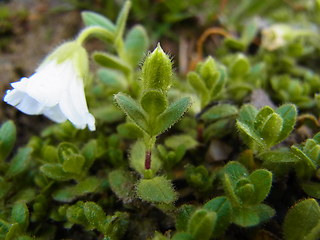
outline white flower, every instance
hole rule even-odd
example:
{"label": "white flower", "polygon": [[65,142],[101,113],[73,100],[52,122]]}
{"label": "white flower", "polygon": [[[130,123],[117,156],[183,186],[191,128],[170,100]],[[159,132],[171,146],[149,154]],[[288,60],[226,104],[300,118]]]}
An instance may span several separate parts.
{"label": "white flower", "polygon": [[8,90],[3,100],[26,114],[35,115],[43,114],[53,121],[60,123],[69,120],[76,128],[84,129],[87,125],[90,131],[95,131],[95,120],[92,114],[89,113],[84,92],[84,78],[88,70],[88,58],[85,49],[79,44],[75,42],[67,42],[55,50],[36,71],[35,73],[28,78],[23,78],[19,81],[11,84],[13,90]]}
{"label": "white flower", "polygon": [[273,51],[286,45],[288,41],[288,35],[290,36],[291,31],[292,33],[292,29],[286,25],[282,24],[276,24],[262,30],[262,47],[263,47],[270,51]]}

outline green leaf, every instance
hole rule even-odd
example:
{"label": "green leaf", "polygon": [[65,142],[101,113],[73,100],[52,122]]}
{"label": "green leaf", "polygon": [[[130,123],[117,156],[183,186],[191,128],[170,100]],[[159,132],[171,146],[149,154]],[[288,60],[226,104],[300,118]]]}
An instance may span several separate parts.
{"label": "green leaf", "polygon": [[191,234],[184,232],[177,232],[176,235],[175,233],[171,239],[172,240],[194,240],[193,236]]}
{"label": "green leaf", "polygon": [[249,104],[246,104],[242,106],[240,110],[238,120],[243,123],[244,123],[250,126],[254,126],[254,124],[256,117],[258,113],[258,111],[253,105]]}
{"label": "green leaf", "polygon": [[69,157],[63,162],[62,167],[65,172],[70,173],[77,174],[81,174],[83,171],[83,167],[85,163],[86,160],[85,159],[82,155],[78,154],[75,154]]}
{"label": "green leaf", "polygon": [[210,108],[210,109],[202,114],[201,117],[202,120],[210,122],[212,121],[216,121],[220,119],[228,118],[232,117],[237,116],[238,112],[238,108],[233,105],[229,104],[220,104]]}
{"label": "green leaf", "polygon": [[184,97],[169,105],[169,107],[158,117],[157,122],[155,129],[152,133],[153,136],[159,135],[161,133],[165,131],[177,122],[183,115],[188,109],[191,105],[191,99],[188,97]]}
{"label": "green leaf", "polygon": [[148,90],[152,89],[155,90],[162,91],[166,93],[170,87],[172,83],[172,63],[170,59],[162,49],[160,45],[158,44],[157,48],[151,53],[147,56],[142,67],[142,86],[144,90]]}
{"label": "green leaf", "polygon": [[184,134],[180,134],[182,135],[177,135],[171,136],[166,138],[165,142],[165,146],[172,149],[176,149],[180,146],[184,146],[185,149],[188,150],[196,148],[198,146],[198,142],[192,137],[190,135]]}
{"label": "green leaf", "polygon": [[58,161],[58,151],[56,147],[50,145],[46,145],[42,148],[41,152],[42,158],[46,163],[57,163]]}
{"label": "green leaf", "polygon": [[269,116],[274,113],[274,111],[271,107],[267,106],[265,106],[258,112],[255,118],[253,127],[259,131],[260,133]]}
{"label": "green leaf", "polygon": [[218,237],[222,235],[226,230],[230,223],[231,219],[232,211],[232,207],[229,201],[226,197],[222,196],[221,197],[217,197],[209,201],[205,204],[203,206],[204,209],[215,212],[217,216],[216,223],[212,235],[212,237]]}
{"label": "green leaf", "polygon": [[137,66],[141,61],[144,55],[148,48],[149,44],[149,40],[146,31],[144,27],[140,25],[136,25],[129,31],[126,37],[124,45],[125,59],[130,63],[133,68]]}
{"label": "green leaf", "polygon": [[75,200],[76,198],[84,196],[90,193],[92,193],[96,192],[101,185],[101,180],[95,177],[89,177],[84,180],[79,182],[77,185],[73,186],[63,186],[63,188],[61,188],[53,192],[52,195],[53,199],[60,202],[71,202]]}
{"label": "green leaf", "polygon": [[6,173],[6,177],[10,177],[8,178],[14,177],[26,170],[26,169],[28,166],[30,159],[32,151],[32,149],[28,147],[25,147],[20,149],[16,155],[12,160],[10,164],[9,168]]}
{"label": "green leaf", "polygon": [[300,160],[299,159],[299,158],[287,149],[279,149],[271,151],[266,151],[260,154],[259,155],[259,159],[260,159],[266,162],[275,163],[294,163]]}
{"label": "green leaf", "polygon": [[14,123],[12,122],[14,121],[8,121],[4,123],[3,123],[0,129],[0,162],[1,162],[9,155],[13,148],[16,141],[16,128]]}
{"label": "green leaf", "polygon": [[141,179],[138,183],[136,188],[137,194],[141,199],[148,202],[157,203],[163,203],[168,204],[172,203],[177,199],[177,195],[173,188],[172,183],[164,177],[162,176],[157,176],[157,177],[150,179]]}
{"label": "green leaf", "polygon": [[295,105],[293,104],[284,104],[277,109],[276,112],[277,113],[282,117],[283,121],[281,133],[280,133],[278,138],[278,142],[280,142],[289,136],[289,135],[294,128],[295,122],[296,124],[297,113],[297,109]]}
{"label": "green leaf", "polygon": [[86,227],[90,227],[88,226],[90,225],[84,213],[84,202],[82,201],[78,201],[77,203],[69,207],[66,212],[66,216],[68,220],[69,221],[74,224],[80,224]]}
{"label": "green leaf", "polygon": [[220,73],[217,68],[215,60],[210,56],[203,62],[199,69],[199,72],[206,85],[207,88],[210,89],[215,85],[217,79],[219,78],[220,74]]}
{"label": "green leaf", "polygon": [[117,127],[117,131],[119,134],[121,136],[125,138],[131,139],[135,139],[142,138],[143,136],[143,131],[141,131],[141,129],[134,124],[129,122],[124,123],[120,124]]}
{"label": "green leaf", "polygon": [[254,195],[249,201],[252,205],[257,204],[261,202],[266,198],[270,191],[272,183],[272,174],[270,171],[263,169],[258,169],[249,175],[249,179],[250,181],[254,186]]}
{"label": "green leaf", "polygon": [[261,130],[261,136],[266,145],[270,147],[274,145],[279,142],[279,135],[281,134],[283,121],[281,117],[276,113],[271,113],[265,122],[263,127]]}
{"label": "green leaf", "polygon": [[301,186],[305,193],[306,193],[310,196],[318,199],[320,198],[320,183],[316,182],[306,181],[307,182],[303,182],[302,181]]}
{"label": "green leaf", "polygon": [[106,68],[103,68],[98,70],[97,74],[100,80],[109,87],[115,90],[125,90],[128,86],[127,80],[126,79],[122,73],[118,71]]}
{"label": "green leaf", "polygon": [[19,202],[15,204],[14,205],[12,209],[11,216],[12,221],[18,223],[22,231],[26,231],[27,228],[29,224],[29,212],[28,208],[25,203]]}
{"label": "green leaf", "polygon": [[[145,172],[145,159],[146,149],[145,144],[141,141],[136,141],[138,142],[134,143],[130,151],[130,156],[129,158],[130,162],[130,166],[143,176]],[[151,165],[150,169],[155,173],[161,168],[162,163],[155,149],[152,149],[151,154]]]}
{"label": "green leaf", "polygon": [[284,236],[286,240],[318,240],[319,235],[316,236],[311,233],[319,232],[320,228],[320,207],[315,199],[305,199],[307,200],[300,201],[289,210],[284,220],[283,226],[283,230]]}
{"label": "green leaf", "polygon": [[243,141],[253,150],[255,150],[255,144],[259,145],[257,146],[263,148],[265,147],[265,145],[262,138],[255,132],[255,130],[250,127],[251,126],[237,120],[236,125],[241,134],[240,135]]}
{"label": "green leaf", "polygon": [[135,100],[134,100],[130,97],[122,93],[119,93],[114,96],[115,101],[123,112],[140,128],[145,132],[148,133],[148,129],[146,117],[144,112]]}
{"label": "green leaf", "polygon": [[123,119],[124,118],[124,114],[123,113],[120,109],[113,105],[105,105],[93,109],[92,112],[96,119],[106,123],[112,123],[117,122]]}
{"label": "green leaf", "polygon": [[115,40],[117,45],[117,42],[122,40],[123,34],[125,30],[126,23],[129,13],[131,7],[131,3],[129,0],[127,1],[126,1],[121,10],[116,21],[116,38]]}
{"label": "green leaf", "polygon": [[106,215],[102,208],[97,204],[93,202],[85,202],[83,208],[85,217],[86,217],[89,224],[95,228],[99,229],[99,230],[103,228],[104,223],[106,220]]}
{"label": "green leaf", "polygon": [[59,144],[58,148],[58,152],[59,162],[62,163],[68,159],[68,158],[73,156],[79,154],[79,151],[77,147],[71,143],[65,142],[63,142]]}
{"label": "green leaf", "polygon": [[233,222],[238,225],[242,227],[249,227],[257,225],[261,223],[270,219],[275,213],[274,209],[264,204],[259,204],[259,205],[247,207],[245,208],[234,208],[233,211]]}
{"label": "green leaf", "polygon": [[192,235],[193,239],[198,240],[209,240],[211,237],[214,228],[216,223],[217,217],[215,212],[206,210],[204,209],[200,209],[196,211],[195,211],[191,217],[188,224],[188,232]]}
{"label": "green leaf", "polygon": [[200,77],[196,72],[189,72],[187,76],[188,81],[190,85],[194,88],[197,93],[197,94],[201,96],[201,106],[204,107],[209,101],[209,91],[207,88],[207,87],[203,81]]}
{"label": "green leaf", "polygon": [[82,148],[81,153],[84,157],[85,158],[85,162],[83,166],[84,171],[88,171],[94,162],[98,155],[98,145],[97,140],[91,140]]}
{"label": "green leaf", "polygon": [[65,181],[69,180],[73,178],[73,175],[69,173],[64,172],[62,166],[59,164],[45,164],[40,167],[40,171],[46,176],[57,181]]}
{"label": "green leaf", "polygon": [[108,175],[108,178],[111,190],[115,193],[117,197],[121,199],[124,203],[130,203],[134,198],[135,197],[134,192],[135,185],[133,184],[136,182],[136,178],[129,172],[124,170],[119,169],[111,171]]}
{"label": "green leaf", "polygon": [[[188,222],[192,215],[196,209],[196,207],[192,205],[184,204],[179,208],[177,212],[176,223],[176,229],[179,231],[187,231]],[[208,210],[210,210],[209,208]]]}
{"label": "green leaf", "polygon": [[147,90],[143,95],[140,101],[141,106],[151,117],[156,116],[164,112],[167,107],[168,103],[166,96],[161,91],[155,90]]}
{"label": "green leaf", "polygon": [[108,19],[102,15],[99,14],[94,12],[88,11],[84,11],[80,13],[83,21],[86,26],[99,26],[104,28],[112,33],[116,32],[115,31],[115,25]]}
{"label": "green leaf", "polygon": [[230,76],[235,78],[240,77],[242,77],[246,75],[250,70],[250,64],[248,59],[245,55],[241,54],[240,53],[230,67]]}
{"label": "green leaf", "polygon": [[101,52],[97,51],[93,53],[93,57],[94,61],[104,67],[109,68],[123,72],[124,74],[128,74],[131,70],[130,71],[130,66],[124,61],[120,58],[114,55],[105,52]]}

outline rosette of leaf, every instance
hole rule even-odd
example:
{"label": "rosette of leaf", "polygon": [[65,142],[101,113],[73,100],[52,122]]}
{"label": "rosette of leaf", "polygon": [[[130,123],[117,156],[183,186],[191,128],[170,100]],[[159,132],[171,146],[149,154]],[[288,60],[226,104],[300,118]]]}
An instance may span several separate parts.
{"label": "rosette of leaf", "polygon": [[310,198],[300,201],[290,208],[284,220],[283,227],[284,240],[298,240],[302,239],[307,240],[315,240],[319,239],[320,233],[320,207],[318,203],[315,199]]}
{"label": "rosette of leaf", "polygon": [[81,225],[89,230],[96,230],[103,234],[105,239],[121,239],[127,230],[129,221],[128,220],[129,215],[125,212],[116,212],[112,215],[106,215],[102,207],[94,202],[89,201],[85,202],[79,201],[74,204],[70,206],[65,205],[61,207],[60,212],[65,216],[67,221],[65,224],[66,228],[71,228],[75,224]]}
{"label": "rosette of leaf", "polygon": [[248,147],[256,153],[262,151],[267,150],[279,143],[289,136],[294,127],[296,121],[297,111],[295,105],[291,104],[285,104],[274,110],[270,107],[266,106],[258,110],[252,105],[248,104],[243,106],[240,110],[236,125],[240,133],[240,136],[244,142],[248,145]]}
{"label": "rosette of leaf", "polygon": [[237,162],[230,162],[224,167],[223,174],[224,189],[232,206],[232,222],[240,226],[245,227],[254,226],[271,218],[275,213],[274,209],[273,209],[267,205],[261,203],[268,195],[270,191],[272,183],[272,174],[270,171],[263,169],[259,169],[254,171],[250,174],[244,166]]}
{"label": "rosette of leaf", "polygon": [[25,202],[21,201],[13,204],[11,211],[5,211],[7,212],[1,214],[0,223],[1,226],[0,231],[0,235],[1,239],[17,239],[30,240],[35,239],[25,232],[28,230],[29,222],[29,210]]}
{"label": "rosette of leaf", "polygon": [[237,54],[236,56],[232,55],[227,61],[229,62],[228,69],[228,82],[226,87],[226,91],[229,97],[238,101],[242,99],[250,93],[254,89],[263,87],[266,79],[265,74],[266,67],[265,63],[258,63],[251,65],[248,57],[242,54]]}
{"label": "rosette of leaf", "polygon": [[[60,143],[57,148],[51,145],[43,145],[39,158],[42,164],[40,168],[40,173],[35,177],[35,181],[38,186],[43,189],[47,188],[55,182],[55,188],[51,188],[53,199],[60,202],[71,202],[78,198],[91,193],[95,193],[101,191],[102,180],[94,176],[88,176],[88,171],[94,162],[97,156],[97,144],[96,140],[91,140],[83,147],[81,151],[73,144],[66,142]],[[76,183],[69,183],[71,179]],[[41,201],[39,203],[43,205]]]}
{"label": "rosette of leaf", "polygon": [[319,170],[320,164],[320,133],[317,133],[312,139],[308,139],[305,143],[299,146],[292,146],[291,151],[295,156],[297,160],[294,165],[297,176],[304,191],[309,195],[313,197],[320,198],[320,184],[315,180],[320,179],[320,174]]}
{"label": "rosette of leaf", "polygon": [[209,140],[213,138],[219,138],[223,137],[228,134],[232,131],[234,126],[235,120],[237,118],[238,114],[239,111],[237,107],[231,104],[226,103],[222,103],[211,107],[207,110],[201,113],[199,120],[200,120],[204,123],[205,127],[203,129],[203,137],[205,140]]}
{"label": "rosette of leaf", "polygon": [[141,98],[137,101],[124,93],[119,93],[114,96],[116,102],[119,107],[128,117],[140,132],[140,136],[143,140],[143,144],[136,144],[131,153],[131,166],[143,176],[150,179],[144,179],[140,180],[137,186],[137,192],[140,198],[147,201],[157,203],[169,203],[175,201],[176,195],[171,186],[171,182],[162,176],[154,177],[155,172],[160,168],[157,160],[157,156],[154,152],[154,146],[157,136],[165,131],[178,121],[191,105],[191,99],[187,97],[182,98],[170,104],[168,102],[167,93],[172,83],[172,64],[170,59],[163,51],[159,44],[156,49],[147,56],[142,67]]}
{"label": "rosette of leaf", "polygon": [[214,239],[220,236],[224,233],[231,222],[232,207],[229,200],[225,196],[221,196],[212,199],[205,203],[202,207],[198,209],[192,205],[183,205],[177,210],[176,223],[176,228],[177,232],[172,239],[199,239],[203,240],[208,239]]}
{"label": "rosette of leaf", "polygon": [[291,102],[295,104],[301,108],[310,108],[314,106],[315,102],[312,95],[314,94],[313,90],[313,84],[310,82],[305,81],[290,77],[289,75],[279,75],[281,76],[276,76],[272,77],[271,82],[272,89],[274,90],[280,100],[284,102]]}
{"label": "rosette of leaf", "polygon": [[210,55],[204,62],[198,63],[196,70],[188,73],[187,78],[189,83],[200,97],[201,107],[202,109],[209,103],[214,100],[218,99],[221,95],[223,91],[226,80],[226,71],[224,67],[216,62]]}
{"label": "rosette of leaf", "polygon": [[93,59],[99,64],[104,67],[98,71],[98,76],[104,85],[105,84],[115,91],[132,89],[136,89],[135,82],[133,81],[136,68],[141,61],[149,45],[149,40],[146,31],[142,25],[133,26],[124,39],[124,35],[127,19],[131,5],[131,1],[127,1],[124,5],[115,23],[114,23],[102,15],[89,11],[82,12],[82,18],[86,26],[92,27],[97,26],[104,28],[105,32],[102,34],[96,34],[95,36],[111,44],[116,51],[117,55],[99,51],[93,52]]}

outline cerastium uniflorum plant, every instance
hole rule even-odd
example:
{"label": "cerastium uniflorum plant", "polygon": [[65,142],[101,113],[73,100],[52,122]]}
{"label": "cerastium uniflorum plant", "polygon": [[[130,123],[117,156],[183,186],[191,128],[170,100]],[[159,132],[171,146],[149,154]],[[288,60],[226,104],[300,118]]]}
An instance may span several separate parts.
{"label": "cerastium uniflorum plant", "polygon": [[[240,1],[236,0],[220,1],[195,0],[189,1],[84,1],[74,0],[65,5],[75,10],[86,9],[80,13],[84,26],[74,38],[66,41],[49,53],[31,76],[12,83],[3,98],[6,103],[0,113],[2,123],[0,127],[0,240],[54,240],[59,239],[98,240],[232,240],[253,239],[320,240],[320,108],[319,31],[320,1]],[[0,55],[5,57],[20,47],[15,46],[33,35],[15,37],[16,33],[24,34],[26,25],[32,32],[36,18],[14,13],[3,3],[0,7]],[[17,66],[12,66],[17,75],[30,71],[17,61]],[[50,19],[62,9],[67,14],[64,6],[50,13]],[[40,24],[48,23],[45,11]],[[47,38],[56,33],[48,28]],[[25,117],[22,113],[44,117]],[[45,117],[58,124],[44,122]],[[16,74],[3,74],[2,78]],[[35,44],[45,44],[36,39]],[[15,112],[12,106],[23,113]]]}
{"label": "cerastium uniflorum plant", "polygon": [[172,62],[168,55],[166,55],[159,44],[157,48],[146,57],[142,66],[141,75],[141,91],[139,99],[137,101],[125,94],[119,93],[114,96],[116,102],[121,109],[135,125],[135,126],[141,130],[140,140],[132,147],[130,154],[130,166],[144,177],[137,183],[137,194],[144,200],[157,203],[173,203],[176,199],[176,194],[173,189],[170,182],[163,176],[155,176],[156,172],[160,170],[161,164],[155,152],[155,144],[157,136],[165,131],[181,118],[183,114],[187,111],[191,104],[191,98],[187,97],[179,99],[172,103],[169,103],[167,95],[168,91],[172,84]]}

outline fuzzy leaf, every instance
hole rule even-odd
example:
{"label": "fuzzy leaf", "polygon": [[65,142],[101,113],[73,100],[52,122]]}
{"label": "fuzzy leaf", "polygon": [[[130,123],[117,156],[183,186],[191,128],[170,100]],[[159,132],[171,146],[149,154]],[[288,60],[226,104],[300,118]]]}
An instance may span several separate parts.
{"label": "fuzzy leaf", "polygon": [[168,103],[166,96],[161,91],[155,90],[147,90],[143,95],[140,101],[141,107],[151,116],[156,116],[164,112],[167,107]]}
{"label": "fuzzy leaf", "polygon": [[188,109],[191,105],[191,99],[188,97],[184,97],[169,105],[169,107],[158,117],[157,122],[155,129],[152,133],[153,136],[159,135],[161,133],[165,131],[177,122],[183,115]]}
{"label": "fuzzy leaf", "polygon": [[201,96],[201,106],[204,107],[209,101],[209,91],[207,88],[207,87],[203,81],[200,77],[196,72],[189,72],[187,76],[188,81],[190,85],[194,88],[197,93],[197,94]]}
{"label": "fuzzy leaf", "polygon": [[176,149],[180,146],[183,145],[186,150],[188,150],[196,148],[198,146],[198,142],[192,137],[189,135],[184,134],[180,135],[176,135],[166,138],[165,142],[165,146],[172,149]]}
{"label": "fuzzy leaf", "polygon": [[302,181],[301,186],[305,193],[306,193],[310,196],[318,199],[320,198],[320,183],[316,182],[306,181],[307,182],[303,182]]}
{"label": "fuzzy leaf", "polygon": [[121,10],[117,18],[116,23],[116,38],[115,40],[117,45],[117,41],[118,41],[122,40],[123,34],[125,30],[126,23],[129,13],[131,6],[131,1],[126,1]]}
{"label": "fuzzy leaf", "polygon": [[[129,157],[130,162],[130,166],[143,176],[145,171],[145,159],[146,149],[145,144],[141,141],[137,141],[132,147],[130,151],[130,159]],[[151,158],[152,160],[150,169],[155,173],[160,169],[162,164],[155,149],[152,149],[151,154]]]}
{"label": "fuzzy leaf", "polygon": [[130,203],[134,198],[134,182],[135,184],[136,180],[134,177],[130,172],[123,170],[117,169],[119,170],[114,170],[109,173],[108,178],[111,190],[115,193],[117,197],[121,199],[124,203]]}
{"label": "fuzzy leaf", "polygon": [[283,121],[281,117],[277,114],[275,113],[271,113],[265,122],[263,127],[261,130],[260,136],[261,136],[266,145],[270,147],[278,143],[279,139],[279,135],[281,134]]}
{"label": "fuzzy leaf", "polygon": [[286,240],[317,240],[320,235],[314,236],[309,233],[318,232],[319,234],[320,228],[320,209],[319,205],[315,199],[305,199],[307,200],[300,201],[289,210],[284,220],[283,228],[284,236]]}
{"label": "fuzzy leaf", "polygon": [[14,123],[12,122],[14,121],[8,121],[4,123],[3,123],[0,129],[0,161],[3,161],[9,155],[13,148],[16,140],[16,128]]}
{"label": "fuzzy leaf", "polygon": [[83,208],[85,217],[86,217],[90,225],[98,229],[102,228],[104,223],[106,219],[106,215],[102,208],[97,204],[93,202],[85,202]]}
{"label": "fuzzy leaf", "polygon": [[123,72],[124,74],[128,74],[131,70],[130,71],[130,66],[120,58],[114,55],[108,53],[102,52],[98,52],[98,51],[93,53],[93,57],[94,61],[104,67],[109,68]]}
{"label": "fuzzy leaf", "polygon": [[208,240],[210,239],[217,220],[217,216],[215,212],[206,210],[204,209],[200,209],[196,211],[195,211],[191,217],[188,224],[188,231],[193,237],[193,239],[198,240]]}
{"label": "fuzzy leaf", "polygon": [[135,100],[134,100],[130,97],[124,94],[120,93],[119,93],[114,96],[114,98],[116,102],[120,108],[136,125],[143,130],[143,131],[148,132],[147,122],[146,117],[144,112]]}
{"label": "fuzzy leaf", "polygon": [[116,90],[124,90],[126,89],[128,84],[124,76],[121,72],[114,70],[106,68],[103,68],[98,70],[97,74],[100,80],[109,87]]}
{"label": "fuzzy leaf", "polygon": [[265,106],[258,112],[255,118],[253,127],[259,131],[260,132],[265,124],[265,123],[269,116],[270,115],[274,113],[274,111],[271,107],[267,106]]}
{"label": "fuzzy leaf", "polygon": [[66,212],[66,216],[68,220],[69,221],[74,224],[81,224],[81,225],[89,227],[89,223],[84,213],[84,202],[82,201],[78,201],[76,204],[72,205],[68,208]]}
{"label": "fuzzy leaf", "polygon": [[137,190],[137,195],[143,200],[148,202],[157,203],[163,203],[168,204],[172,203],[176,200],[177,196],[176,192],[174,190],[171,182],[164,177],[162,176],[157,176],[157,177],[150,179],[142,179],[138,182],[136,190]]}
{"label": "fuzzy leaf", "polygon": [[58,147],[58,152],[59,162],[61,163],[65,163],[63,162],[69,159],[67,158],[73,157],[71,156],[79,154],[79,151],[77,147],[71,143],[65,142],[61,143],[60,143]]}
{"label": "fuzzy leaf", "polygon": [[124,45],[125,56],[126,60],[130,63],[133,68],[137,66],[140,62],[145,53],[146,52],[149,45],[149,40],[146,31],[143,26],[139,25],[136,25],[129,31],[126,37]]}
{"label": "fuzzy leaf", "polygon": [[117,131],[119,134],[121,136],[125,138],[132,139],[136,139],[141,138],[143,137],[143,133],[140,128],[135,125],[135,124],[130,122],[126,122],[126,123],[119,124],[117,127]]}
{"label": "fuzzy leaf", "polygon": [[63,162],[62,166],[64,171],[68,173],[81,174],[83,170],[83,166],[84,166],[86,160],[85,159],[82,155],[78,154],[75,154],[69,157]]}
{"label": "fuzzy leaf", "polygon": [[250,199],[250,203],[254,205],[255,204],[257,204],[261,202],[266,198],[270,191],[272,183],[272,174],[270,171],[263,169],[258,169],[249,175],[249,179],[250,181],[254,186],[254,196]]}
{"label": "fuzzy leaf", "polygon": [[76,198],[87,195],[87,194],[95,192],[99,188],[101,184],[101,180],[95,177],[89,177],[84,180],[79,182],[77,185],[64,187],[53,192],[52,195],[53,199],[60,202],[71,202],[75,200]]}
{"label": "fuzzy leaf", "polygon": [[209,201],[205,204],[203,206],[204,209],[215,212],[217,216],[216,224],[214,228],[212,236],[217,237],[223,234],[229,225],[231,220],[232,209],[231,205],[229,201],[226,197],[222,196],[223,197],[217,197]]}
{"label": "fuzzy leaf", "polygon": [[29,212],[28,208],[26,204],[21,202],[17,202],[19,203],[15,203],[12,209],[11,216],[12,221],[18,223],[20,227],[21,230],[24,231],[26,230],[29,224]]}
{"label": "fuzzy leaf", "polygon": [[242,77],[246,75],[250,70],[250,64],[248,58],[242,54],[239,54],[235,60],[230,67],[230,73],[231,77],[237,78],[238,77]]}
{"label": "fuzzy leaf", "polygon": [[234,208],[233,211],[233,222],[238,225],[242,227],[249,227],[257,225],[271,218],[275,213],[274,209],[273,209],[267,205],[263,204],[259,204],[259,205],[247,207],[245,208]]}
{"label": "fuzzy leaf", "polygon": [[69,180],[73,178],[73,175],[69,173],[64,172],[62,166],[59,164],[45,164],[40,167],[40,171],[46,176],[57,181],[65,181]]}
{"label": "fuzzy leaf", "polygon": [[144,90],[148,90],[152,89],[155,90],[162,91],[166,93],[170,87],[172,83],[172,63],[170,59],[166,53],[162,49],[159,44],[156,49],[151,53],[147,56],[142,67],[142,85]]}
{"label": "fuzzy leaf", "polygon": [[98,153],[98,144],[96,140],[90,140],[90,141],[86,143],[86,145],[82,148],[81,153],[84,157],[85,158],[85,162],[83,166],[84,171],[88,171],[94,162],[97,157]]}
{"label": "fuzzy leaf", "polygon": [[32,151],[32,148],[26,147],[19,149],[18,153],[16,155],[12,160],[10,164],[9,168],[6,173],[6,176],[10,178],[13,177],[14,177],[23,172],[28,166],[30,159]]}
{"label": "fuzzy leaf", "polygon": [[[178,231],[187,231],[188,222],[192,215],[196,209],[196,207],[192,205],[190,205],[184,204],[186,205],[182,205],[178,210],[178,212],[176,220],[176,227]],[[210,210],[209,208],[208,210]]]}
{"label": "fuzzy leaf", "polygon": [[89,11],[83,11],[81,14],[82,19],[85,25],[88,26],[99,26],[104,28],[112,33],[116,32],[115,31],[115,25],[107,18],[97,13]]}
{"label": "fuzzy leaf", "polygon": [[294,126],[296,122],[297,114],[297,110],[295,105],[293,104],[284,104],[277,109],[276,112],[277,113],[282,117],[283,121],[281,133],[280,133],[278,138],[278,142],[280,142],[289,136],[289,135],[294,128]]}
{"label": "fuzzy leaf", "polygon": [[240,110],[238,120],[250,126],[254,126],[255,119],[258,113],[258,111],[254,106],[250,104],[245,104],[247,105],[243,105]]}
{"label": "fuzzy leaf", "polygon": [[229,104],[220,104],[210,108],[210,109],[201,115],[201,119],[202,119],[205,121],[211,122],[212,121],[218,121],[216,120],[232,117],[237,116],[238,112],[238,108],[233,105]]}
{"label": "fuzzy leaf", "polygon": [[299,159],[299,158],[287,149],[279,149],[271,151],[266,151],[260,154],[259,153],[259,158],[264,161],[266,162],[277,163],[294,163],[300,160]]}

